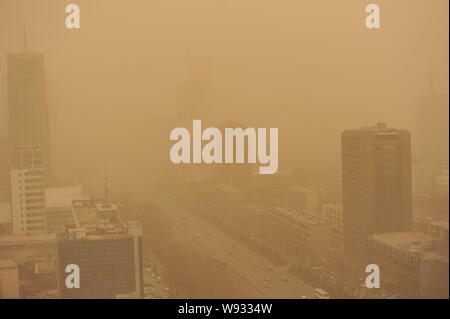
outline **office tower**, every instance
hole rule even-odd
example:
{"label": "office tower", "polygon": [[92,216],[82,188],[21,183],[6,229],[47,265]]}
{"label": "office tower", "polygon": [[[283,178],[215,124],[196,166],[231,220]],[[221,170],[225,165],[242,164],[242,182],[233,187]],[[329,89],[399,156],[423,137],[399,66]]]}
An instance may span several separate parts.
{"label": "office tower", "polygon": [[430,193],[432,190],[432,175],[435,170],[448,169],[449,139],[448,131],[449,129],[449,116],[448,95],[435,93],[431,90],[427,93],[419,95],[417,103],[414,110],[415,122],[415,131],[413,135],[413,152],[414,164],[413,168],[414,172],[414,193]]}
{"label": "office tower", "polygon": [[448,96],[444,94],[439,94],[432,92],[420,95],[415,110],[415,127],[414,154],[417,159],[423,161],[428,161],[433,164],[435,169],[448,168],[449,144],[449,115]]}
{"label": "office tower", "polygon": [[[64,298],[139,298],[143,297],[142,234],[142,229],[139,222],[123,223],[118,215],[119,205],[93,200],[74,200],[73,205],[73,214],[74,226],[67,227],[67,231],[59,233],[56,239],[58,283],[59,295]],[[77,264],[80,269],[80,288],[71,289],[66,286],[65,280],[68,275],[65,271],[68,264]]]}
{"label": "office tower", "polygon": [[46,86],[44,68],[44,55],[41,53],[27,53],[26,48],[24,53],[7,55],[7,68],[8,118],[8,127],[10,146],[15,147],[34,145],[41,147],[47,167],[46,174],[50,174],[50,158],[49,125],[46,95]]}
{"label": "office tower", "polygon": [[10,173],[11,179],[11,196],[12,212],[13,234],[37,234],[46,233],[45,192],[44,194],[45,178],[44,152],[40,146],[31,146],[29,147],[14,147],[10,149],[11,155]]}
{"label": "office tower", "polygon": [[411,193],[411,148],[410,135],[409,131],[387,128],[385,123],[378,123],[377,127],[373,127],[343,131],[342,136],[343,201],[344,219],[344,240],[347,252],[357,252],[362,246],[366,237],[372,234],[403,231],[410,230],[412,222]]}

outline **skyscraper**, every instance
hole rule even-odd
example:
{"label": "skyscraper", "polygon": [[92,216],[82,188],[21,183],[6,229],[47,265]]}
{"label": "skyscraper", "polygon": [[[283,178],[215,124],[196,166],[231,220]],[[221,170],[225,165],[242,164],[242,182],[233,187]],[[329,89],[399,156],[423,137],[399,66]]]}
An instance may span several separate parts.
{"label": "skyscraper", "polygon": [[416,157],[420,160],[427,160],[434,164],[435,168],[441,168],[448,167],[449,145],[449,137],[448,133],[449,125],[449,117],[448,96],[444,94],[438,94],[432,92],[420,95],[415,110],[415,128],[416,132],[415,137],[414,152]]}
{"label": "skyscraper", "polygon": [[7,54],[7,72],[8,114],[8,134],[11,147],[36,146],[42,147],[47,170],[46,173],[50,174],[50,156],[49,127],[44,66],[44,55],[41,53],[26,53],[26,44],[24,53],[12,54]]}
{"label": "skyscraper", "polygon": [[411,192],[411,148],[410,135],[409,131],[387,128],[385,123],[378,123],[376,127],[372,127],[345,131],[342,134],[343,201],[344,217],[344,240],[346,247],[346,251],[357,252],[361,248],[366,236],[377,233],[403,231],[410,230],[412,223]]}
{"label": "skyscraper", "polygon": [[449,116],[448,95],[435,93],[431,90],[427,93],[419,95],[418,102],[415,108],[415,126],[413,151],[414,159],[414,187],[415,193],[432,192],[432,179],[434,170],[448,169],[449,153],[449,137],[448,133],[449,127]]}
{"label": "skyscraper", "polygon": [[[125,224],[119,216],[119,206],[102,201],[92,200],[72,200],[74,225],[67,226],[67,231],[58,233],[56,243],[56,251],[58,275],[58,287],[61,298],[139,298],[143,297],[142,236],[142,225],[138,222],[129,222]],[[66,286],[65,281],[67,274],[65,270],[68,264],[75,264],[79,266],[81,272],[79,289],[70,289]]]}

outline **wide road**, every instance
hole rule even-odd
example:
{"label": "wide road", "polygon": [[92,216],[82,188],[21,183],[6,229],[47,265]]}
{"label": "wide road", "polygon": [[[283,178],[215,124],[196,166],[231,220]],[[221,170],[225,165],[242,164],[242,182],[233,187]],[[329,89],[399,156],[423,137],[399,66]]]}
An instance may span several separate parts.
{"label": "wide road", "polygon": [[314,298],[314,288],[309,286],[297,278],[287,272],[286,266],[278,266],[232,237],[193,213],[190,212],[178,204],[167,195],[162,195],[153,198],[156,204],[160,207],[161,211],[169,215],[176,234],[186,242],[190,242],[199,247],[202,251],[223,264],[230,272],[234,273],[239,281],[245,282],[253,297],[258,298],[272,298],[276,299],[283,298],[289,299]]}

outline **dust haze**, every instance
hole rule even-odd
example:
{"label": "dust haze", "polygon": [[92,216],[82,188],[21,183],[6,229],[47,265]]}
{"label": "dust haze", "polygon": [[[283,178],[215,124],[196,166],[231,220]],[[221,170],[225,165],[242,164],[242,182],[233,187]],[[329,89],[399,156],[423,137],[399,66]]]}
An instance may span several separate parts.
{"label": "dust haze", "polygon": [[[180,87],[193,80],[208,86],[208,95],[204,100],[204,124],[212,126],[232,120],[249,127],[280,127],[280,172],[300,166],[307,170],[324,163],[340,163],[340,132],[347,128],[358,127],[382,121],[392,126],[414,130],[413,110],[419,94],[430,89],[431,77],[434,92],[448,93],[448,0],[377,1],[382,10],[382,29],[371,32],[364,27],[366,1],[342,1],[208,0],[133,0],[130,4],[120,0],[72,1],[81,7],[81,30],[68,30],[64,26],[66,1],[52,1],[0,0],[0,73],[6,74],[6,53],[22,52],[25,31],[30,52],[45,52],[45,62],[53,162],[56,175],[94,187],[101,187],[105,165],[108,169],[112,192],[151,185],[160,167],[169,165],[169,131],[177,125],[178,92]],[[193,65],[208,66],[208,73],[196,73]],[[6,112],[5,85],[2,85],[2,111]]]}

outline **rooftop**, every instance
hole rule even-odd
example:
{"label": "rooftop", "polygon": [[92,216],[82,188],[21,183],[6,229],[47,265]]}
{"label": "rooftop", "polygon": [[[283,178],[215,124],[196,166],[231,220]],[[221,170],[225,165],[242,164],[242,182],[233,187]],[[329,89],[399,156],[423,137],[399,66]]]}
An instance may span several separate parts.
{"label": "rooftop", "polygon": [[48,244],[54,242],[56,237],[54,234],[42,234],[40,235],[8,235],[0,236],[0,247],[3,246],[18,245],[41,244]]}
{"label": "rooftop", "polygon": [[290,218],[295,219],[302,223],[312,225],[318,225],[323,224],[321,221],[314,216],[310,214],[304,214],[296,211],[289,208],[283,207],[274,207],[270,210],[277,212],[275,213],[281,214]]}
{"label": "rooftop", "polygon": [[76,200],[72,201],[72,208],[74,220],[74,225],[69,226],[65,232],[58,234],[58,238],[61,239],[85,238],[94,240],[108,238],[112,239],[122,237],[125,235],[128,236],[128,232],[127,227],[118,214],[121,206],[120,204],[108,203],[104,200]]}
{"label": "rooftop", "polygon": [[400,250],[407,251],[411,253],[420,253],[423,258],[443,258],[448,260],[448,257],[446,257],[441,254],[434,249],[434,239],[424,234],[419,233],[415,232],[392,232],[390,233],[383,233],[371,235],[373,239],[382,243],[386,245]]}
{"label": "rooftop", "polygon": [[399,132],[403,132],[407,131],[403,129],[388,128],[386,123],[381,122],[375,124],[377,125],[373,126],[366,126],[359,129],[355,129],[345,130],[344,133],[368,133],[372,134],[374,133],[377,135],[395,135],[399,133]]}
{"label": "rooftop", "polygon": [[424,243],[428,243],[432,241],[432,238],[423,234],[414,232],[392,232],[390,233],[384,233],[374,234],[372,237],[378,241],[382,242],[390,246],[394,246],[401,249],[407,249],[410,245]]}

